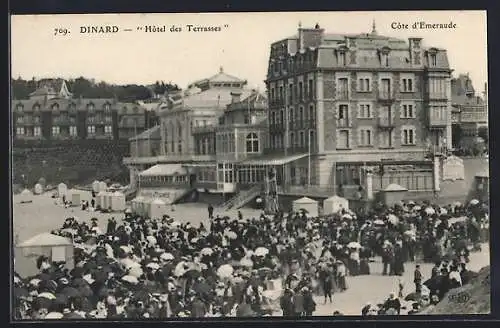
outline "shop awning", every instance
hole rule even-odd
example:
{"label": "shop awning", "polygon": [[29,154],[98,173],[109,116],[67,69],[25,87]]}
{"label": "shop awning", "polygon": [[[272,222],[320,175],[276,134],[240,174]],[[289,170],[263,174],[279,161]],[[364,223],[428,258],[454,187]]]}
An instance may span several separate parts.
{"label": "shop awning", "polygon": [[157,164],[139,174],[141,177],[148,176],[165,176],[180,175],[184,175],[188,174],[187,171],[182,165],[178,164]]}
{"label": "shop awning", "polygon": [[237,165],[283,165],[300,159],[309,155],[306,153],[304,154],[300,154],[287,156],[281,155],[275,155],[263,156],[242,161]]}

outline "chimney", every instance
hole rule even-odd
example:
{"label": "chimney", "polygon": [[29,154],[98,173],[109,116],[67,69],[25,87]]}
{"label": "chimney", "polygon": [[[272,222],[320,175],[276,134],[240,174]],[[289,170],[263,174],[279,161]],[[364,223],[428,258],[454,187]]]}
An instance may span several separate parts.
{"label": "chimney", "polygon": [[231,103],[235,103],[240,102],[241,92],[239,91],[234,91],[230,93],[232,98]]}
{"label": "chimney", "polygon": [[303,41],[304,37],[303,33],[302,24],[300,21],[298,24],[298,47],[297,47],[299,51],[303,50]]}
{"label": "chimney", "polygon": [[300,24],[298,29],[299,35],[299,43],[298,47],[299,51],[303,51],[305,48],[312,47],[316,47],[320,46],[323,40],[323,36],[325,30],[321,28],[319,24],[316,24],[314,28],[302,28]]}

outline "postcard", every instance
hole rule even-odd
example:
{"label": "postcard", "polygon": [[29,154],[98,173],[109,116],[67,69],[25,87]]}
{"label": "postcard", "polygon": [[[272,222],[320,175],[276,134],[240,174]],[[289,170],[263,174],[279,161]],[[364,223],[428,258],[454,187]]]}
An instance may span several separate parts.
{"label": "postcard", "polygon": [[11,95],[13,246],[12,282],[13,321],[64,320],[129,320],[185,318],[355,316],[368,319],[391,316],[489,314],[491,310],[489,219],[487,27],[486,11],[377,11],[369,12],[323,12],[159,14],[11,15]]}

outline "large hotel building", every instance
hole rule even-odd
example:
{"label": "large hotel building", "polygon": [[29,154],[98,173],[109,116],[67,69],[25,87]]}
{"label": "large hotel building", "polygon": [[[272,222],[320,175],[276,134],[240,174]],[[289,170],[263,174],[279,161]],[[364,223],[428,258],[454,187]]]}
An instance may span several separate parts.
{"label": "large hotel building", "polygon": [[[426,46],[421,38],[400,39],[379,35],[374,26],[370,33],[348,35],[330,34],[318,26],[314,28],[299,28],[296,35],[275,42],[271,45],[266,84],[268,97],[244,88],[246,82],[221,71],[213,77],[193,83],[184,93],[170,98],[159,111],[161,118],[160,126],[132,139],[132,156],[123,162],[131,168],[131,180],[142,189],[149,187],[179,188],[179,181],[183,181],[185,190],[192,188],[217,193],[239,193],[262,182],[271,168],[275,169],[279,194],[331,195],[336,192],[351,198],[364,183],[368,171],[373,173],[373,190],[378,191],[395,182],[410,191],[438,191],[436,157],[451,147],[451,73],[446,50]],[[153,189],[143,195],[155,194]]]}

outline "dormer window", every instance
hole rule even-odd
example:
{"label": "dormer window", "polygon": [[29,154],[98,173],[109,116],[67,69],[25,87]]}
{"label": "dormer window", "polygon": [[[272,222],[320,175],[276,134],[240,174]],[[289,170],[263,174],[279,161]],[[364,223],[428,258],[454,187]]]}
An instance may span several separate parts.
{"label": "dormer window", "polygon": [[34,110],[37,111],[40,109],[40,105],[39,104],[35,104],[33,107]]}
{"label": "dormer window", "polygon": [[382,53],[381,56],[381,63],[382,65],[387,67],[388,65],[389,67],[389,58],[387,53]]}
{"label": "dormer window", "polygon": [[344,51],[342,51],[338,53],[338,62],[339,66],[345,66],[346,64],[346,55]]}
{"label": "dormer window", "polygon": [[87,105],[87,107],[89,111],[93,111],[94,109],[94,105],[91,103]]}
{"label": "dormer window", "polygon": [[23,111],[23,105],[22,104],[18,104],[16,107],[17,111]]}
{"label": "dormer window", "polygon": [[430,62],[431,66],[435,66],[437,65],[437,61],[436,54],[434,53],[430,55]]}
{"label": "dormer window", "polygon": [[58,110],[59,109],[59,105],[56,103],[57,104],[53,104],[52,109],[53,110]]}
{"label": "dormer window", "polygon": [[105,111],[109,111],[110,109],[110,103],[109,105],[108,103],[104,105],[104,109]]}

